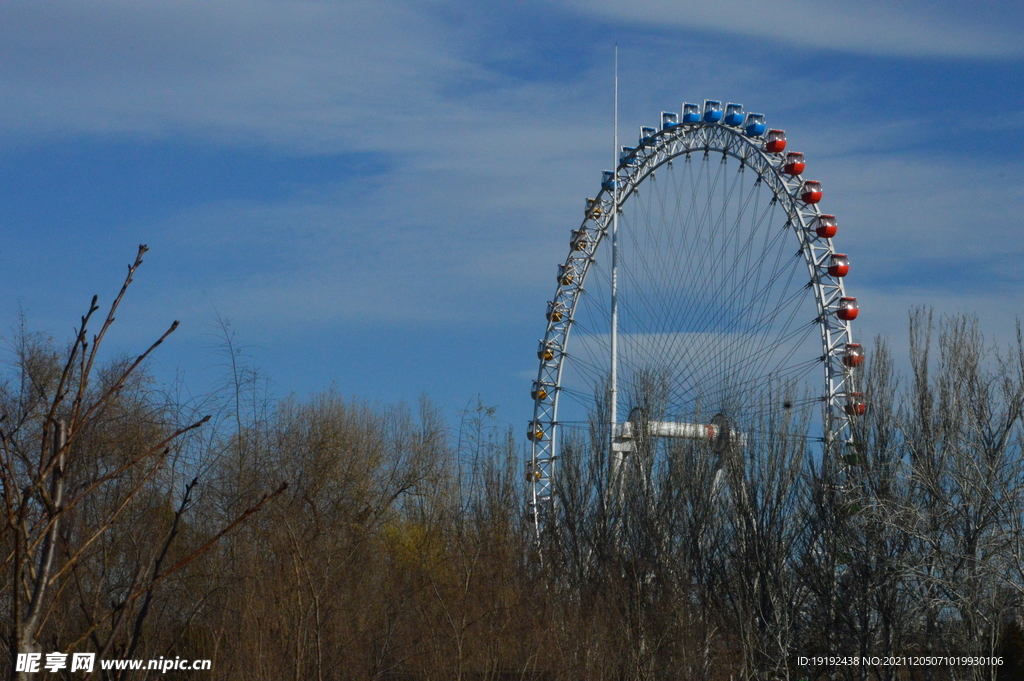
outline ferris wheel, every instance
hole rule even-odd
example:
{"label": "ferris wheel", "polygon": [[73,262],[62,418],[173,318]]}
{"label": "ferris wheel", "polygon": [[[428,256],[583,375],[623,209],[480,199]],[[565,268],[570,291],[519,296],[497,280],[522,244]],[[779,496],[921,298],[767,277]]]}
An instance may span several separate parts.
{"label": "ferris wheel", "polygon": [[706,99],[702,106],[684,102],[681,114],[662,112],[660,127],[641,127],[637,147],[621,147],[616,170],[605,171],[597,197],[587,199],[582,223],[570,233],[568,257],[558,266],[556,291],[546,310],[547,325],[538,350],[539,368],[533,387],[534,411],[527,434],[532,444],[527,470],[530,514],[539,534],[557,500],[557,460],[567,437],[594,432],[607,452],[613,475],[636,450],[640,438],[706,440],[712,448],[747,446],[765,413],[821,404],[814,422],[827,449],[852,443],[851,420],[865,412],[866,404],[855,383],[855,369],[865,361],[862,347],[853,341],[851,323],[858,315],[857,299],[846,294],[843,280],[851,268],[846,254],[835,251],[836,216],[821,213],[822,184],[804,177],[806,163],[802,153],[786,149],[785,132],[767,127],[763,114],[744,112],[741,105]]}

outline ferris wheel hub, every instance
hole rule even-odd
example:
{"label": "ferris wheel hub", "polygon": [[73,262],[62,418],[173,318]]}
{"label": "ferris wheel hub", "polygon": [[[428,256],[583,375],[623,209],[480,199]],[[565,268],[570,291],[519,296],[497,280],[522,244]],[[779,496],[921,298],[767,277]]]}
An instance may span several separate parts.
{"label": "ferris wheel hub", "polygon": [[613,426],[613,451],[632,451],[632,447],[626,447],[627,443],[646,437],[651,437],[705,441],[716,444],[724,434],[730,445],[744,447],[747,443],[747,434],[730,429],[724,417],[716,418],[717,423],[694,423],[663,421],[650,421],[638,422],[631,420]]}

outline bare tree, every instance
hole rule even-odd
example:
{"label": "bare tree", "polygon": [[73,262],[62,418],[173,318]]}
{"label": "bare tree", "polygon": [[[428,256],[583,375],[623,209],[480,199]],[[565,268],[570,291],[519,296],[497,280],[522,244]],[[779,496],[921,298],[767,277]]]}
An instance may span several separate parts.
{"label": "bare tree", "polygon": [[[63,358],[45,340],[22,333],[16,344],[18,382],[0,385],[0,479],[3,495],[4,521],[0,535],[5,552],[0,567],[8,588],[4,606],[9,615],[8,650],[12,680],[29,677],[14,664],[19,653],[38,653],[46,631],[46,643],[53,651],[76,651],[90,641],[101,655],[113,650],[133,655],[138,647],[146,619],[152,612],[154,588],[208,549],[209,543],[181,556],[172,552],[196,482],[185,484],[176,510],[169,508],[166,523],[149,524],[144,534],[120,533],[140,518],[138,511],[160,503],[153,491],[169,482],[160,475],[180,438],[206,423],[207,417],[178,425],[148,397],[140,378],[149,355],[178,327],[176,321],[139,356],[100,367],[99,351],[147,249],[142,246],[98,331],[90,337],[90,323],[98,309],[95,296]],[[115,537],[123,544],[112,552]],[[68,611],[77,604],[77,616]]]}

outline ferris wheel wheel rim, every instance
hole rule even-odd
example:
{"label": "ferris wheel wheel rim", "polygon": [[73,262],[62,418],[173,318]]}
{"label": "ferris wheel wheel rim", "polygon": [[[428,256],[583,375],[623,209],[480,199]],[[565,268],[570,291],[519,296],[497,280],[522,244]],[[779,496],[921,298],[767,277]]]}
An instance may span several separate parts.
{"label": "ferris wheel wheel rim", "polygon": [[[825,367],[825,421],[822,442],[850,442],[851,422],[843,401],[845,394],[852,391],[852,372],[842,365],[842,351],[853,339],[851,321],[837,316],[840,300],[847,298],[843,278],[830,275],[826,266],[836,253],[831,238],[810,236],[814,222],[822,213],[817,201],[804,202],[799,194],[805,183],[801,175],[789,175],[784,172],[785,154],[764,151],[759,139],[746,136],[742,130],[718,123],[699,122],[674,126],[660,130],[622,157],[612,176],[613,186],[604,181],[597,197],[588,200],[587,214],[575,234],[586,235],[589,240],[581,249],[571,245],[569,253],[560,269],[558,286],[550,306],[541,355],[550,347],[553,356],[549,361],[542,355],[535,385],[550,385],[549,399],[536,398],[530,432],[532,442],[530,467],[539,473],[543,458],[551,465],[556,457],[558,409],[564,367],[575,314],[588,273],[602,242],[608,234],[613,210],[621,210],[637,190],[661,167],[681,157],[689,161],[691,154],[722,154],[723,160],[732,157],[757,174],[758,182],[767,182],[775,202],[781,203],[787,218],[786,226],[794,231],[806,264],[817,309],[817,322],[822,336],[822,360]],[[546,489],[538,490],[538,484],[546,476],[540,475],[533,485],[532,504],[551,497],[554,490],[548,477]],[[580,273],[563,284],[565,271]],[[582,263],[578,269],[571,268],[574,261]],[[592,207],[600,208],[595,217]]]}

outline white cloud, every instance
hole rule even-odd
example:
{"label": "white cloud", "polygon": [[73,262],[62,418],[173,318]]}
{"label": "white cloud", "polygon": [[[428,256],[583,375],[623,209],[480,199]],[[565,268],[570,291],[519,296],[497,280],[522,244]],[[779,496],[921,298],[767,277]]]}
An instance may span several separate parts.
{"label": "white cloud", "polygon": [[1000,3],[1004,11],[989,12],[974,9],[979,3],[944,8],[936,3],[898,3],[874,1],[846,2],[839,0],[774,0],[770,2],[751,0],[717,0],[710,2],[666,0],[564,0],[567,4],[584,13],[593,14],[615,21],[659,28],[678,27],[713,31],[775,40],[803,47],[886,55],[1019,58],[1024,55],[1024,46],[1020,39],[1022,24],[1020,10],[1011,3]]}
{"label": "white cloud", "polygon": [[0,119],[8,130],[25,133],[92,133],[194,134],[247,143],[285,143],[321,151],[328,147],[365,148],[386,138],[388,131],[418,126],[420,115],[431,113],[444,79],[486,79],[486,73],[453,55],[441,32],[426,15],[405,3],[216,0],[208,3],[188,0],[180,2],[88,2],[20,3],[6,10],[0,50],[0,77],[8,104]]}

